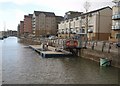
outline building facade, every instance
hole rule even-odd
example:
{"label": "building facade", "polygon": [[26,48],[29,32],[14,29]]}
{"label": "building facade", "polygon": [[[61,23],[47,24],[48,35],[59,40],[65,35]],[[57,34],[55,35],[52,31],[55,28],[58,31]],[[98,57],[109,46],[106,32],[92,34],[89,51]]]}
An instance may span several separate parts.
{"label": "building facade", "polygon": [[20,32],[20,36],[23,36],[24,34],[24,21],[20,21],[20,25],[19,28]]}
{"label": "building facade", "polygon": [[73,11],[69,11],[67,12],[66,12],[64,16],[64,20],[69,19],[71,19],[79,16],[84,12]]}
{"label": "building facade", "polygon": [[112,28],[111,32],[110,41],[115,42],[119,41],[117,40],[120,39],[120,0],[118,1],[112,1],[116,4],[112,7],[113,12],[112,19]]}
{"label": "building facade", "polygon": [[17,29],[17,36],[20,37],[20,24],[18,24]]}
{"label": "building facade", "polygon": [[28,14],[30,15],[25,15],[24,18],[24,35],[27,35],[32,34],[32,14]]}
{"label": "building facade", "polygon": [[[111,29],[112,20],[111,15],[112,17],[112,9],[109,7],[106,7],[96,10],[86,13],[80,15],[80,16],[70,19],[65,20],[61,22],[59,23],[61,24],[58,24],[59,29],[58,32],[58,37],[65,38],[75,37],[73,36],[77,33],[86,33],[88,35],[88,39],[91,40],[108,40],[110,35],[111,30],[110,27]],[[87,23],[87,27],[88,27],[86,30],[86,21]],[[87,17],[87,22],[86,20]]]}
{"label": "building facade", "polygon": [[51,12],[36,11],[34,11],[32,21],[32,26],[33,34],[36,36],[43,36],[56,35],[57,33],[57,26],[55,14]]}

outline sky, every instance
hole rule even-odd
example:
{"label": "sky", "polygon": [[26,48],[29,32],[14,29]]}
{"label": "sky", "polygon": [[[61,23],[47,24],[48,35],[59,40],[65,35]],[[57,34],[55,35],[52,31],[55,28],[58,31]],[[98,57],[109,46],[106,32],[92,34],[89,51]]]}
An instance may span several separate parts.
{"label": "sky", "polygon": [[[65,12],[72,11],[86,12],[85,11],[84,6],[85,0],[0,0],[0,31],[7,30],[17,30],[17,26],[20,22],[20,21],[24,19],[24,15],[33,14],[34,11],[39,11],[54,12],[56,16],[57,15],[60,16],[64,16]],[[89,11],[95,10],[100,8],[108,6],[112,7],[115,4],[111,2],[113,1],[111,0],[88,0],[86,1],[90,3]]]}

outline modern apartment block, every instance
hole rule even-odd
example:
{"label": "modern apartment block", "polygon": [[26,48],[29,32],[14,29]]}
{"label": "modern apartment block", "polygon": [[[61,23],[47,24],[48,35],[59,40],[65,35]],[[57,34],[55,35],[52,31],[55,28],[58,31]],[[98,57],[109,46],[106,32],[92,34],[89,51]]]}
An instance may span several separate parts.
{"label": "modern apartment block", "polygon": [[111,41],[115,42],[119,40],[117,39],[120,39],[120,0],[116,1],[115,0],[113,1],[115,4],[112,8],[113,12],[112,19],[112,27],[110,41]]}
{"label": "modern apartment block", "polygon": [[32,34],[32,14],[28,14],[30,15],[25,15],[24,18],[24,35]]}
{"label": "modern apartment block", "polygon": [[[88,39],[91,40],[108,40],[110,35],[111,30],[112,18],[111,19],[112,15],[112,9],[109,7],[106,7],[96,10],[86,13],[81,14],[80,16],[62,21],[58,24],[59,29],[58,32],[58,37],[65,38],[73,37],[75,34],[79,32],[80,33],[86,33],[88,35]],[[88,27],[87,31],[86,29],[86,17],[88,21],[87,25]]]}
{"label": "modern apartment block", "polygon": [[36,11],[34,11],[32,19],[32,26],[33,34],[36,36],[43,36],[56,35],[57,33],[57,26],[55,14],[51,12]]}

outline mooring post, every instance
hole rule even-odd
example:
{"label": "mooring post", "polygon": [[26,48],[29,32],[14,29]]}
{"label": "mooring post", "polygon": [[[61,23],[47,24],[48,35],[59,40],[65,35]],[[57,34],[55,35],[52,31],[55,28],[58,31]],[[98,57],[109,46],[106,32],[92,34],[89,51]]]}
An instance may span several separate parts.
{"label": "mooring post", "polygon": [[78,55],[80,58],[81,54],[81,49],[78,49]]}
{"label": "mooring post", "polygon": [[108,53],[110,53],[111,46],[111,42],[110,44],[109,42]]}
{"label": "mooring post", "polygon": [[92,46],[92,50],[94,50],[94,46],[95,42],[93,42]]}
{"label": "mooring post", "polygon": [[104,48],[106,44],[106,42],[103,42],[102,47],[102,53],[104,50]]}

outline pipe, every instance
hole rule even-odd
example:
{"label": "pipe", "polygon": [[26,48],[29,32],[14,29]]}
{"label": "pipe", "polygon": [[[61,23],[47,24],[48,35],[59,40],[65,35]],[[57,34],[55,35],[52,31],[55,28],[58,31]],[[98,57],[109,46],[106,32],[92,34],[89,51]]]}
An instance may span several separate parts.
{"label": "pipe", "polygon": [[100,12],[98,10],[98,15],[99,13],[98,18],[98,41],[100,38],[99,34],[100,30]]}

